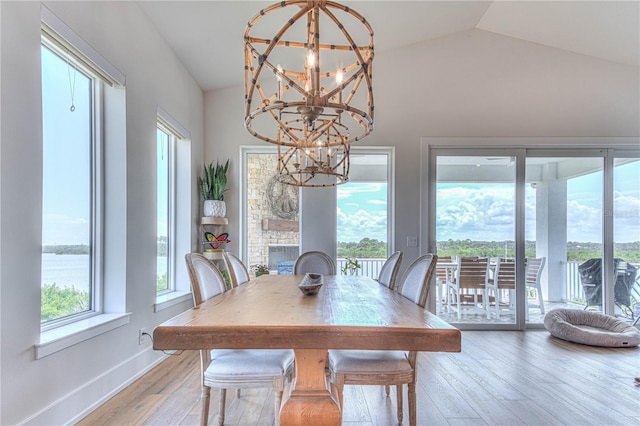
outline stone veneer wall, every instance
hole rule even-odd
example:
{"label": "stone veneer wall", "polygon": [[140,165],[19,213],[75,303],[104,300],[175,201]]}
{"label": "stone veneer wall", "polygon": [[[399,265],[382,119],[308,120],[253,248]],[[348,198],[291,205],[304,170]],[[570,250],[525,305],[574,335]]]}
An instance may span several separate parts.
{"label": "stone veneer wall", "polygon": [[[248,266],[259,264],[268,264],[269,245],[299,244],[299,231],[288,231],[262,230],[262,219],[280,219],[271,210],[267,196],[267,185],[269,181],[277,172],[277,154],[248,154],[247,159],[247,171],[248,179],[247,194],[248,198],[247,202],[248,246]],[[298,221],[298,214],[292,221]]]}

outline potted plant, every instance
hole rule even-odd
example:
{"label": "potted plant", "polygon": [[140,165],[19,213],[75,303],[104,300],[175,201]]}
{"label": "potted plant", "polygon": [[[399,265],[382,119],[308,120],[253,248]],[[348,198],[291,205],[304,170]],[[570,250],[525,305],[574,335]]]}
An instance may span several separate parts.
{"label": "potted plant", "polygon": [[342,267],[342,271],[344,275],[357,275],[358,270],[363,266],[359,263],[357,258],[355,258],[347,257],[344,266]]}
{"label": "potted plant", "polygon": [[211,163],[204,166],[204,172],[203,176],[198,177],[198,186],[202,197],[204,201],[204,216],[221,217],[226,217],[226,205],[223,198],[223,194],[226,190],[227,176],[226,174],[229,166],[229,161],[228,159],[223,166],[217,162],[215,166]]}
{"label": "potted plant", "polygon": [[269,269],[267,265],[261,264],[252,265],[251,269],[254,273],[256,278],[262,275],[269,274]]}

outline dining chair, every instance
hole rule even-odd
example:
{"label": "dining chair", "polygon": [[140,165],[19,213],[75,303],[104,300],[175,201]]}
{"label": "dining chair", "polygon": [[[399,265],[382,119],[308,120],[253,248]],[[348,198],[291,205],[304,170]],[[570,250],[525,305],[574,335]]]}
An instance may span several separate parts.
{"label": "dining chair", "polygon": [[[507,310],[512,311],[514,306],[514,299],[513,297],[516,286],[516,267],[515,259],[509,258],[498,258],[496,262],[492,277],[487,277],[486,290],[487,301],[485,305],[487,312],[487,318],[491,318],[491,293],[493,293],[493,306],[495,310],[496,319],[500,318],[501,309],[506,306]],[[502,304],[502,296],[506,290],[508,295],[507,304]]]}
{"label": "dining chair", "polygon": [[[223,425],[225,416],[226,389],[255,388],[273,388],[275,399],[274,403],[275,417],[275,424],[279,426],[279,415],[284,387],[287,380],[291,381],[294,370],[294,355],[292,350],[250,349],[219,349],[211,351],[205,350],[200,350],[201,364],[201,425],[208,425],[211,387],[220,388],[218,425]],[[202,255],[197,253],[188,253],[185,257],[189,273],[195,307],[199,305],[205,301],[224,292],[226,288],[224,278],[216,266]]]}
{"label": "dining chair", "polygon": [[526,287],[530,287],[536,290],[536,294],[538,299],[538,304],[529,303],[529,297],[526,297],[527,303],[526,320],[529,320],[529,308],[539,308],[542,315],[544,315],[545,311],[541,286],[541,275],[546,261],[546,257],[542,257],[540,258],[526,258]]}
{"label": "dining chair", "polygon": [[[403,385],[407,384],[408,390],[409,420],[411,426],[416,426],[416,389],[417,351],[369,350],[330,350],[328,362],[331,386],[336,390],[341,410],[343,406],[343,385],[395,385],[397,396],[397,422],[401,425],[403,418]],[[436,263],[437,255],[427,254],[414,261],[404,273],[397,290],[399,294],[424,308],[430,287],[430,283]]]}
{"label": "dining chair", "polygon": [[336,270],[335,263],[333,259],[325,253],[320,251],[309,251],[300,255],[295,262],[294,267],[294,275],[300,275],[308,273],[315,273],[327,275],[336,275]]}
{"label": "dining chair", "polygon": [[241,259],[240,259],[232,253],[224,252],[223,256],[225,261],[226,267],[229,274],[230,279],[231,283],[231,287],[234,288],[247,282],[250,280],[249,272],[244,264]]}
{"label": "dining chair", "polygon": [[403,256],[403,253],[400,251],[396,251],[388,258],[382,266],[379,273],[377,280],[380,284],[384,285],[393,290],[395,289],[395,285],[396,279]]}
{"label": "dining chair", "polygon": [[455,306],[457,313],[457,319],[461,320],[461,308],[474,309],[486,313],[486,286],[489,270],[489,259],[476,257],[458,257],[456,269],[447,282],[447,299],[448,309],[450,310]]}

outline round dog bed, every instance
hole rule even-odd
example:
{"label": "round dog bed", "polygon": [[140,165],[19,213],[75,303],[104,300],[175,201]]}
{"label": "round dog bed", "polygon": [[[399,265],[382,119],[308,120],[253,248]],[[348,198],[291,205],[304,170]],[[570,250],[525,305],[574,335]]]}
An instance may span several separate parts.
{"label": "round dog bed", "polygon": [[631,325],[614,317],[596,312],[573,309],[555,309],[550,311],[545,315],[544,324],[552,336],[572,342],[588,345],[606,347],[634,347],[640,345],[640,331]]}

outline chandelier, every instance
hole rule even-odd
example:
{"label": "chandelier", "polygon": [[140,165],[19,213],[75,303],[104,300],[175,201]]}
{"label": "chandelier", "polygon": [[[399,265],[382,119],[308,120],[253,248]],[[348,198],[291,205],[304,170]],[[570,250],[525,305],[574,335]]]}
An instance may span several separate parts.
{"label": "chandelier", "polygon": [[278,146],[278,175],[281,182],[298,186],[332,186],[348,181],[350,144],[367,136],[373,129],[372,63],[374,54],[372,29],[365,19],[351,8],[332,1],[316,0],[289,0],[272,5],[262,10],[249,21],[244,36],[245,50],[245,127],[255,137]]}

